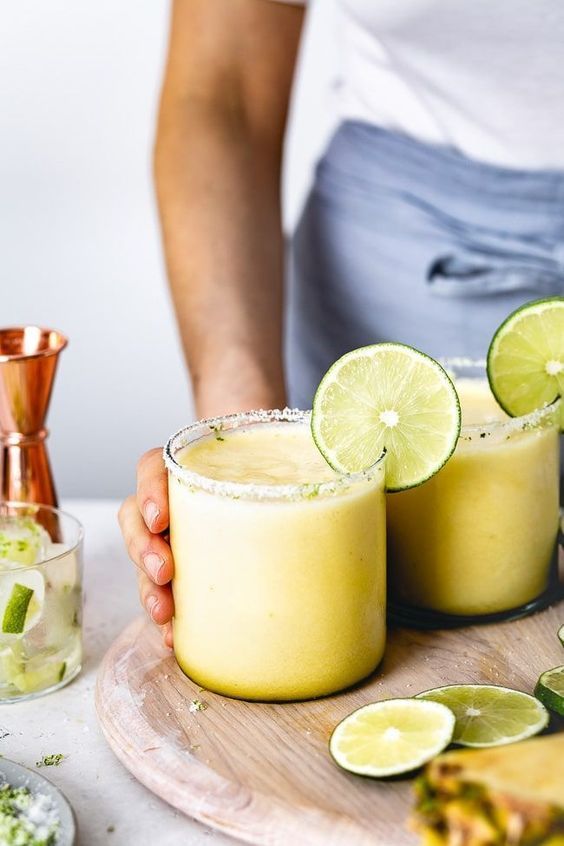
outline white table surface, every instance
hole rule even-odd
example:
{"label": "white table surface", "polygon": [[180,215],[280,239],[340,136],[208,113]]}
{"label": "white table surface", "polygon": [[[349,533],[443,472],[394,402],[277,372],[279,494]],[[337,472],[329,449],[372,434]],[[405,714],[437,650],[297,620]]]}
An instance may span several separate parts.
{"label": "white table surface", "polygon": [[61,788],[74,807],[78,820],[80,846],[190,846],[233,846],[236,842],[184,816],[153,795],[130,775],[107,746],[97,722],[94,705],[94,691],[97,672],[101,659],[114,638],[139,611],[134,573],[123,546],[116,519],[118,503],[110,500],[72,500],[62,503],[63,507],[81,521],[85,528],[85,591],[84,632],[85,662],[80,676],[62,690],[31,702],[0,705],[0,754],[31,768],[45,755],[62,752],[66,757],[59,767],[43,768],[39,771]]}

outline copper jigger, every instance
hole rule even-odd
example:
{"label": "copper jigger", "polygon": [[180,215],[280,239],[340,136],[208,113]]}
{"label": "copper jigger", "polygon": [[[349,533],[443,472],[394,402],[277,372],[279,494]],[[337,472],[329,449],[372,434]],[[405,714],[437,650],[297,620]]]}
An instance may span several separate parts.
{"label": "copper jigger", "polygon": [[0,500],[7,501],[32,502],[55,506],[58,504],[45,443],[48,432],[44,425],[49,403],[59,354],[69,342],[59,331],[34,326],[0,328],[0,465],[1,483]]}

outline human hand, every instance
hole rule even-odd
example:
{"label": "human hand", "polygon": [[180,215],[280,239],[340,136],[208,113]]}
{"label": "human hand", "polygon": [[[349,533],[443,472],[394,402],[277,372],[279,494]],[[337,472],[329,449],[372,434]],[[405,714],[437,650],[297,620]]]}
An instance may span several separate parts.
{"label": "human hand", "polygon": [[162,448],[155,448],[145,453],[137,464],[137,493],[128,497],[120,507],[118,518],[129,556],[138,569],[139,594],[142,604],[153,621],[162,628],[165,645],[172,647],[172,631],[171,622],[174,611],[172,592],[170,582],[173,575],[173,563],[171,549],[162,534],[168,529],[169,521],[167,475],[162,456]]}

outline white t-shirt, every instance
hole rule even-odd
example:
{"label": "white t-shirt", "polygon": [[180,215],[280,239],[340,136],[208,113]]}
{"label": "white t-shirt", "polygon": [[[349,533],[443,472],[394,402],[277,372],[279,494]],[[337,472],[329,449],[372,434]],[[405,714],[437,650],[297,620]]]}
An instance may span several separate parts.
{"label": "white t-shirt", "polygon": [[[478,160],[519,168],[564,168],[564,0],[338,0],[340,18],[338,29],[341,51],[340,117],[365,121],[433,143],[449,145]],[[281,0],[296,3],[304,0]]]}

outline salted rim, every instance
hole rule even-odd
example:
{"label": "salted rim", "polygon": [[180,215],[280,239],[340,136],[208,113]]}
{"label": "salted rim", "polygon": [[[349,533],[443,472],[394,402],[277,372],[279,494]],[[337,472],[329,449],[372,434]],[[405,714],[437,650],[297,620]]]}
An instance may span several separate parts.
{"label": "salted rim", "polygon": [[[68,545],[65,549],[34,564],[12,567],[8,570],[0,570],[0,581],[5,574],[40,568],[56,560],[64,557],[76,551],[80,546],[84,539],[84,528],[81,522],[75,517],[67,511],[44,504],[31,502],[13,501],[0,501],[0,519],[4,516],[14,516],[12,515],[4,515],[1,510],[6,507],[20,509],[36,509],[36,514],[39,509],[46,510],[57,516],[61,516],[75,524],[77,535],[75,542]],[[29,516],[33,518],[33,513],[25,516]]]}
{"label": "salted rim", "polygon": [[[525,430],[529,431],[537,427],[558,408],[561,398],[557,397],[552,403],[521,416],[515,417],[510,417],[506,420],[489,422],[484,424],[472,424],[462,425],[459,440],[473,440],[473,436],[485,433],[504,433],[511,435]],[[465,377],[456,372],[464,369],[483,370],[484,379],[487,379],[486,371],[487,363],[486,359],[473,359],[464,357],[440,358],[439,363],[449,372],[455,371],[453,375],[453,382],[456,390],[456,380]],[[476,375],[469,375],[468,378],[482,378]],[[559,427],[559,421],[555,420],[555,426]]]}
{"label": "salted rim", "polygon": [[354,484],[372,481],[381,470],[385,456],[385,450],[369,469],[352,474],[345,474],[334,471],[337,478],[326,482],[273,485],[219,481],[197,473],[178,463],[173,455],[197,439],[193,437],[197,432],[203,436],[214,431],[221,432],[224,425],[229,424],[229,431],[250,423],[283,422],[310,424],[311,412],[298,409],[285,408],[269,410],[260,409],[204,419],[179,430],[169,439],[163,450],[163,458],[168,471],[176,478],[188,485],[196,487],[206,492],[228,497],[260,500],[301,499],[309,499],[341,493]]}

